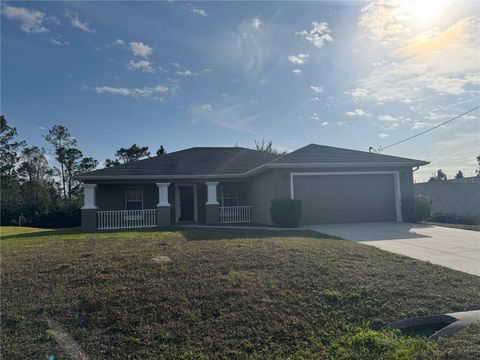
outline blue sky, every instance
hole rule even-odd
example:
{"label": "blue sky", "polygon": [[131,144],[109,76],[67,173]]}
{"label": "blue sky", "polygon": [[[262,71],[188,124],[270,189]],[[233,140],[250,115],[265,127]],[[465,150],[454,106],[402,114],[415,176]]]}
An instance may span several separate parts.
{"label": "blue sky", "polygon": [[[293,150],[310,143],[315,143],[364,150],[388,145],[447,120],[479,104],[480,64],[479,41],[480,11],[478,2],[418,1],[346,2],[42,2],[2,2],[1,110],[28,143],[46,146],[42,137],[50,126],[63,123],[75,135],[84,154],[102,161],[118,149],[135,143],[149,146],[153,153],[162,143],[169,152],[193,146],[252,146],[255,139],[271,139],[280,149]],[[433,162],[416,173],[417,180],[425,179],[440,167],[451,177],[460,169],[471,177],[477,167],[475,158],[480,152],[479,110],[452,123],[413,140],[387,150],[386,154],[418,158]]]}

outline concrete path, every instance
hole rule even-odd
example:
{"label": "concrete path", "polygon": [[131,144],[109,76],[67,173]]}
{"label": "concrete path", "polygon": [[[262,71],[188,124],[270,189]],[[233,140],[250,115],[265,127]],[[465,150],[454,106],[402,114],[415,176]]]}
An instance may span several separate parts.
{"label": "concrete path", "polygon": [[383,223],[367,223],[320,225],[303,226],[303,228],[312,230],[377,247],[384,250],[422,260],[472,274],[480,276],[480,232],[471,231],[430,225],[387,222]]}

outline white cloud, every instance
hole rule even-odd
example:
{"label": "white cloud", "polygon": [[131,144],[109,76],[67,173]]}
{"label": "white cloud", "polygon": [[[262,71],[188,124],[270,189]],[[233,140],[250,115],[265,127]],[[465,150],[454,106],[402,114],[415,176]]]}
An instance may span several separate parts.
{"label": "white cloud", "polygon": [[171,96],[176,94],[178,87],[175,85],[168,86],[162,85],[158,85],[153,87],[133,88],[116,87],[106,86],[98,86],[92,89],[96,92],[102,94],[106,94],[128,96],[136,98],[145,98],[153,100],[163,101],[167,96]]}
{"label": "white cloud", "polygon": [[197,15],[201,16],[206,17],[208,16],[207,12],[203,9],[202,8],[191,5],[188,5],[187,8],[191,13]]}
{"label": "white cloud", "polygon": [[398,121],[398,119],[390,115],[386,114],[387,115],[380,115],[378,116],[378,120],[384,122],[394,122]]}
{"label": "white cloud", "polygon": [[356,88],[349,92],[347,92],[347,94],[351,94],[354,98],[359,99],[366,98],[368,95],[368,90],[361,88]]}
{"label": "white cloud", "polygon": [[95,87],[95,91],[98,93],[107,93],[115,95],[123,95],[127,96],[132,94],[131,90],[130,90],[126,88],[116,87],[102,86],[100,87]]}
{"label": "white cloud", "polygon": [[377,135],[379,136],[378,137],[383,139],[384,138],[390,137],[388,136],[390,135],[385,133],[381,133]]}
{"label": "white cloud", "polygon": [[139,60],[137,61],[131,60],[128,65],[129,70],[137,70],[148,73],[155,73],[157,70],[153,67],[153,63],[147,60]]}
{"label": "white cloud", "polygon": [[251,19],[243,22],[233,29],[224,31],[202,45],[203,52],[217,62],[220,67],[227,67],[236,72],[243,72],[251,76],[259,75],[260,81],[265,80],[264,74],[260,74],[268,65],[278,61],[278,55],[274,55],[275,49],[273,46],[275,34],[267,28],[258,31],[251,26]]}
{"label": "white cloud", "polygon": [[250,105],[249,103],[241,104],[227,104],[225,99],[221,102],[217,103],[214,105],[208,104],[194,105],[190,108],[189,112],[193,122],[203,121],[234,130],[240,130],[254,133],[250,126],[261,114],[253,114],[249,111]]}
{"label": "white cloud", "polygon": [[325,42],[332,42],[334,41],[330,34],[331,32],[326,22],[319,23],[314,21],[312,23],[312,27],[310,31],[305,30],[295,33],[295,35],[300,36],[306,40],[312,43],[315,47],[320,48],[324,46]]}
{"label": "white cloud", "polygon": [[319,114],[317,113],[313,113],[310,117],[310,119],[312,119],[317,121],[321,120],[321,118]]}
{"label": "white cloud", "polygon": [[209,112],[213,111],[213,109],[211,105],[209,104],[202,104],[201,106],[200,104],[200,109],[204,111],[211,111]]}
{"label": "white cloud", "polygon": [[180,76],[186,77],[193,76],[197,75],[197,74],[188,69],[184,69],[186,70],[180,70],[175,72],[175,74],[179,75]]}
{"label": "white cloud", "polygon": [[330,124],[326,121],[322,122],[320,125],[322,126],[326,126]]}
{"label": "white cloud", "polygon": [[36,10],[31,10],[24,7],[16,7],[8,5],[2,6],[2,13],[10,20],[18,23],[21,29],[22,30],[27,33],[42,33],[50,31],[44,26],[44,22],[52,21],[52,18],[48,17],[46,13]]}
{"label": "white cloud", "polygon": [[302,71],[299,69],[295,69],[291,71],[293,72],[291,73],[297,74],[301,74]]}
{"label": "white cloud", "polygon": [[316,86],[312,85],[311,87],[310,85],[310,90],[311,88],[314,92],[319,93],[323,93],[324,89],[323,86]]}
{"label": "white cloud", "polygon": [[397,122],[395,122],[391,124],[388,128],[388,130],[393,130],[399,128],[400,124]]}
{"label": "white cloud", "polygon": [[431,126],[433,126],[436,124],[427,123],[429,122],[424,122],[416,121],[411,128],[411,130],[415,130],[420,129]]}
{"label": "white cloud", "polygon": [[309,54],[301,54],[303,53],[296,55],[292,55],[288,56],[288,60],[293,64],[299,65],[303,64],[308,60],[309,56]]}
{"label": "white cloud", "polygon": [[366,112],[362,109],[356,108],[358,109],[356,109],[352,111],[348,111],[345,113],[349,116],[367,116],[371,115],[370,113]]}
{"label": "white cloud", "polygon": [[62,46],[69,45],[71,44],[68,41],[64,40],[63,39],[61,35],[55,35],[57,36],[53,36],[49,38],[48,37],[48,41],[56,45]]}
{"label": "white cloud", "polygon": [[89,23],[85,21],[81,21],[79,18],[79,14],[74,12],[68,11],[65,13],[65,17],[67,17],[70,21],[70,23],[73,27],[89,33],[93,33],[96,31],[89,27]]}
{"label": "white cloud", "polygon": [[[458,18],[453,22],[438,22],[419,26],[412,7],[421,2],[405,1],[391,1],[377,0],[367,5],[362,9],[359,24],[371,40],[377,41],[384,46],[385,57],[393,60],[381,63],[362,79],[356,83],[370,92],[364,98],[380,104],[393,101],[412,103],[412,98],[419,97],[445,95],[456,96],[477,91],[473,86],[479,84],[480,63],[478,61],[478,48],[480,48],[480,38],[478,34],[480,19],[476,16]],[[428,16],[439,9],[440,3],[448,4],[443,10],[445,14],[449,11],[448,6],[453,7],[452,3],[437,1],[429,5]]]}
{"label": "white cloud", "polygon": [[112,44],[112,45],[117,46],[123,46],[125,45],[125,41],[121,39],[116,39]]}
{"label": "white cloud", "polygon": [[260,19],[256,18],[255,18],[251,20],[250,26],[255,29],[258,30],[259,30],[263,23],[262,23]]}
{"label": "white cloud", "polygon": [[152,54],[153,50],[151,47],[141,42],[130,42],[130,50],[132,51],[133,55],[142,57],[147,58],[148,58],[148,56]]}

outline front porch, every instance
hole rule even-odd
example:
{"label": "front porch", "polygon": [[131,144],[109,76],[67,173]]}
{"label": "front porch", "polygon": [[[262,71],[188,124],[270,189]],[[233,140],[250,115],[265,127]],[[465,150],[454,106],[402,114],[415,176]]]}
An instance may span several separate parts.
{"label": "front porch", "polygon": [[247,182],[224,181],[211,181],[205,182],[197,181],[158,182],[156,183],[149,182],[137,183],[84,183],[84,205],[82,209],[82,229],[86,231],[120,229],[133,229],[163,227],[172,225],[193,224],[244,224],[253,222],[253,209],[251,205],[249,187]]}

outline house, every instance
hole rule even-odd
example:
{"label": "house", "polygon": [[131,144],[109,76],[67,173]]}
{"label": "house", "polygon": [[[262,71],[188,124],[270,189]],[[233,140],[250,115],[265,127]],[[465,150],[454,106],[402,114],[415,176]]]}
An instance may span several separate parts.
{"label": "house", "polygon": [[85,201],[82,210],[82,228],[86,230],[128,228],[161,227],[173,224],[196,223],[205,224],[248,223],[271,224],[270,213],[270,201],[276,198],[292,198],[302,200],[302,224],[387,221],[402,221],[401,198],[413,196],[412,168],[427,164],[423,161],[360,151],[311,144],[285,155],[277,155],[240,147],[196,147],[108,168],[88,172],[77,177],[83,184]]}

